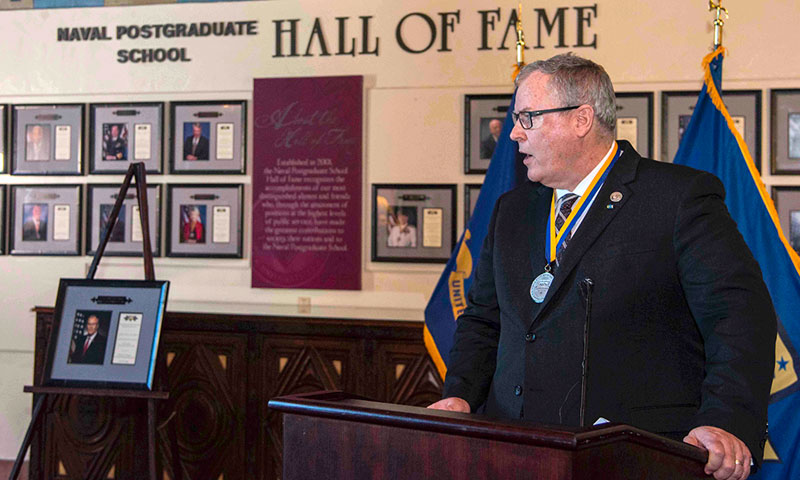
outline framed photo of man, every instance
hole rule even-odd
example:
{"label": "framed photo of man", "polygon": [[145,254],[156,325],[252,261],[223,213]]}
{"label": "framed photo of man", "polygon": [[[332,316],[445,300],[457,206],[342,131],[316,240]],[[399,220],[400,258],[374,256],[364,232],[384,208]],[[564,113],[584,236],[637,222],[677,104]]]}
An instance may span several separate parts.
{"label": "framed photo of man", "polygon": [[242,258],[243,252],[243,184],[174,184],[168,185],[167,202],[167,257],[197,257]]}
{"label": "framed photo of man", "polygon": [[474,210],[482,184],[464,184],[464,229],[467,226]]}
{"label": "framed photo of man", "polygon": [[7,115],[8,109],[7,105],[0,104],[0,174],[6,173],[7,164],[6,159],[7,131]]}
{"label": "framed photo of man", "polygon": [[800,89],[774,89],[770,91],[771,115],[770,127],[771,145],[771,173],[777,175],[785,175],[800,174]]}
{"label": "framed photo of man", "polygon": [[6,195],[7,185],[0,185],[0,254],[6,254],[6,247],[5,243],[6,235]]}
{"label": "framed photo of man", "polygon": [[50,184],[52,185],[12,185],[10,192],[10,209],[9,252],[13,255],[80,255],[80,226],[82,185]]}
{"label": "framed photo of man", "polygon": [[491,158],[502,130],[503,125],[510,103],[512,94],[471,95],[467,94],[465,100],[465,173],[485,173],[488,169]]}
{"label": "framed photo of man", "polygon": [[[135,189],[129,188],[108,242],[104,252],[105,256],[143,256],[143,240],[140,211],[137,193]],[[119,193],[119,185],[110,185],[90,184],[88,188],[87,201],[86,240],[86,255],[94,255],[100,243],[102,235],[108,224],[108,220]],[[148,184],[148,210],[149,226],[152,252],[155,257],[160,256],[161,185]]]}
{"label": "framed photo of man", "polygon": [[94,174],[125,174],[131,162],[144,162],[147,173],[162,174],[163,128],[164,102],[149,103],[90,104],[90,150],[89,173]]}
{"label": "framed photo of man", "polygon": [[616,110],[617,118],[616,123],[617,139],[628,141],[637,152],[644,157],[653,158],[653,102],[654,94],[650,92],[616,92]]}
{"label": "framed photo of man", "polygon": [[180,102],[171,102],[171,136],[172,140],[170,172],[177,174],[244,174],[246,155],[246,100],[234,101]]}
{"label": "framed photo of man", "polygon": [[83,152],[82,145],[85,104],[60,104],[58,105],[12,105],[12,174],[21,175],[82,175],[82,162]]}
{"label": "framed photo of man", "polygon": [[[743,138],[758,169],[760,170],[761,146],[761,104],[762,98],[761,91],[755,90],[724,90],[721,95],[726,107],[732,118],[736,129]],[[688,126],[700,91],[674,91],[662,93],[662,139],[661,156],[659,160],[671,163],[676,155],[684,132]]]}
{"label": "framed photo of man", "polygon": [[54,315],[51,340],[49,344],[43,384],[47,386],[145,389],[152,389],[156,355],[168,296],[169,282],[161,281],[60,279]]}
{"label": "framed photo of man", "polygon": [[785,236],[794,250],[800,254],[800,187],[792,186],[773,186],[771,194],[777,211],[780,224]]}
{"label": "framed photo of man", "polygon": [[456,234],[456,184],[374,184],[372,188],[373,205],[371,238],[372,252],[371,259],[375,262],[397,262],[446,263],[455,244]]}

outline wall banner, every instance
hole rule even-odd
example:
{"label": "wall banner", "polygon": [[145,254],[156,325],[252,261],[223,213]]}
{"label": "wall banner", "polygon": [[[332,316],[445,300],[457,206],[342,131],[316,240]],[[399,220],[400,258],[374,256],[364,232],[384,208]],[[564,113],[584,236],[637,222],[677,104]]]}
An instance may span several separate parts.
{"label": "wall banner", "polygon": [[255,79],[253,96],[254,118],[252,265],[252,287],[361,290],[362,120],[363,78],[359,76],[331,77]]}

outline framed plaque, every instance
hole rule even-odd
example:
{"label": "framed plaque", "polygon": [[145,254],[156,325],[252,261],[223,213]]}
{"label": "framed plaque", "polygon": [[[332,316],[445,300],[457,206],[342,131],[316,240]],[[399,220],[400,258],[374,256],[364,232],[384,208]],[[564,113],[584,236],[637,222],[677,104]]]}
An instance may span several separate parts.
{"label": "framed plaque", "polygon": [[771,173],[777,175],[796,174],[800,173],[800,89],[776,89],[771,91],[771,120],[770,124],[771,146]]}
{"label": "framed plaque", "polygon": [[616,120],[617,139],[628,141],[641,156],[653,159],[653,102],[654,94],[650,92],[616,92],[616,98],[617,122]]}
{"label": "framed plaque", "polygon": [[512,96],[511,94],[493,94],[489,95],[465,95],[465,173],[486,173],[506,116]]}
{"label": "framed plaque", "polygon": [[[757,168],[760,170],[761,146],[761,91],[753,90],[723,91],[721,95],[739,133],[743,136]],[[678,92],[662,92],[662,136],[661,161],[672,162],[677,152],[683,133],[688,126],[700,91],[680,91]]]}
{"label": "framed plaque", "polygon": [[12,174],[39,175],[82,175],[82,163],[83,151],[82,146],[85,104],[63,104],[61,105],[13,105],[12,110]]}
{"label": "framed plaque", "polygon": [[[129,188],[108,242],[104,252],[105,256],[143,256],[143,243],[140,212],[136,189]],[[119,185],[108,185],[88,184],[86,232],[86,255],[94,255],[98,246],[119,193]],[[154,257],[160,256],[160,215],[161,185],[148,184],[148,211],[151,246]]]}
{"label": "framed plaque", "polygon": [[800,187],[790,187],[776,186],[772,188],[772,197],[778,214],[780,225],[787,239],[794,250],[800,254]]}
{"label": "framed plaque", "polygon": [[243,184],[174,184],[168,186],[167,203],[167,257],[194,257],[243,258]]}
{"label": "framed plaque", "polygon": [[474,210],[482,184],[464,184],[464,228],[467,226]]}
{"label": "framed plaque", "polygon": [[9,250],[12,255],[80,255],[81,185],[72,185],[52,184],[50,185],[11,185],[9,202],[10,206]]}
{"label": "framed plaque", "polygon": [[60,279],[53,321],[53,335],[48,347],[48,361],[45,367],[43,384],[47,386],[152,389],[159,338],[168,296],[169,281]]}
{"label": "framed plaque", "polygon": [[144,162],[147,173],[156,174],[162,173],[163,130],[163,120],[164,103],[90,104],[90,151],[89,174],[125,174],[131,162]]}
{"label": "framed plaque", "polygon": [[242,100],[234,101],[199,102],[171,102],[171,173],[180,174],[244,174],[246,153],[246,102]]}
{"label": "framed plaque", "polygon": [[7,135],[7,113],[8,109],[7,105],[0,104],[0,173],[6,173],[7,169],[6,154],[6,148],[8,136]]}
{"label": "framed plaque", "polygon": [[456,238],[455,212],[456,208],[456,186],[443,184],[435,185],[408,185],[374,184],[372,188],[373,207],[372,212],[372,262],[400,262],[445,263],[449,260]]}
{"label": "framed plaque", "polygon": [[6,232],[6,192],[7,188],[6,185],[0,185],[0,254],[5,254],[6,252],[5,246]]}

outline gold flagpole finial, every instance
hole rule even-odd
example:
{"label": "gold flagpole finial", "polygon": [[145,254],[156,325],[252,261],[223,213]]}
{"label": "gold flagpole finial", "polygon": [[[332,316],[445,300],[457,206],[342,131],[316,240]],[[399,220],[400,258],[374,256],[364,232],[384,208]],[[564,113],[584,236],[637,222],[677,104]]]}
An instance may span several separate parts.
{"label": "gold flagpole finial", "polygon": [[722,0],[718,0],[718,3],[714,3],[714,0],[709,0],[709,11],[716,10],[714,22],[713,20],[714,30],[714,49],[716,49],[722,45],[722,33],[724,22],[722,15],[724,12],[725,19],[729,19],[728,10],[720,5]]}
{"label": "gold flagpole finial", "polygon": [[525,46],[524,33],[522,27],[521,15],[522,13],[522,6],[520,2],[518,5],[518,11],[516,25],[517,40],[516,45],[516,63],[513,70],[512,80],[516,78],[522,68],[525,64],[524,57],[524,50]]}
{"label": "gold flagpole finial", "polygon": [[524,58],[524,49],[525,45],[524,34],[522,27],[522,22],[521,18],[522,12],[522,6],[520,2],[518,5],[518,12],[516,25],[517,39],[516,46],[517,64],[520,68],[525,65]]}

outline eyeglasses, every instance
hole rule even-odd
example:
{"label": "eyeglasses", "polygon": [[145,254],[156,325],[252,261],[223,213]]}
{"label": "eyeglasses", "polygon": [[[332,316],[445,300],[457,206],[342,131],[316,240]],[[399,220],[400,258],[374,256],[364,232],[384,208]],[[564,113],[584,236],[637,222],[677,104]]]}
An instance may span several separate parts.
{"label": "eyeglasses", "polygon": [[580,107],[580,105],[571,106],[549,109],[530,111],[512,112],[512,117],[515,124],[518,120],[521,127],[526,130],[540,127],[543,120],[541,116],[545,114],[566,111],[576,109]]}

